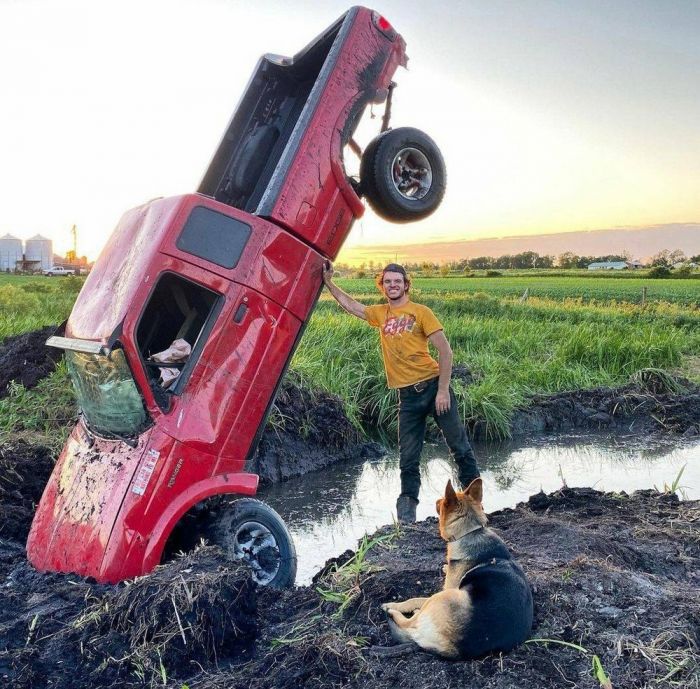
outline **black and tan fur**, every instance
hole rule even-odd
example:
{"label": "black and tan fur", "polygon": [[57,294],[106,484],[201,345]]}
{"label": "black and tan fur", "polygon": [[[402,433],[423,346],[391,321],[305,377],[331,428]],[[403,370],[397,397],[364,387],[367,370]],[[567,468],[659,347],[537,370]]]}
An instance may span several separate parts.
{"label": "black and tan fur", "polygon": [[444,567],[445,579],[443,590],[427,598],[415,598],[400,602],[387,603],[382,606],[388,615],[393,637],[400,642],[413,642],[423,649],[448,658],[461,659],[478,657],[492,651],[508,651],[528,638],[532,624],[533,609],[531,589],[521,568],[513,559],[503,541],[490,529],[486,527],[487,519],[482,506],[482,480],[474,479],[465,492],[455,492],[450,482],[446,485],[445,496],[437,501],[440,535],[447,543],[447,563]]}

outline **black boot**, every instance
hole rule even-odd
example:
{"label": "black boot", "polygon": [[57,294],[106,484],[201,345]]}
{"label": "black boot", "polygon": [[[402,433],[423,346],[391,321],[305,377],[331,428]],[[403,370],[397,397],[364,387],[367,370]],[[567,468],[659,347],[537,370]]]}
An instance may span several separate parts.
{"label": "black boot", "polygon": [[416,499],[406,495],[400,495],[396,502],[397,518],[400,523],[416,523],[416,510],[418,502]]}

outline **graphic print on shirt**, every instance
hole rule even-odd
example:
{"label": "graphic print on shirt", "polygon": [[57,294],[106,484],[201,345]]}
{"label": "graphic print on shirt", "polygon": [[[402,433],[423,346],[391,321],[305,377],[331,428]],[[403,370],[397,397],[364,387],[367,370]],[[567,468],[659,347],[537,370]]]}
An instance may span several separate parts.
{"label": "graphic print on shirt", "polygon": [[384,335],[393,336],[398,336],[405,332],[412,332],[416,321],[415,315],[409,314],[408,315],[396,316],[390,316],[385,322],[382,331]]}

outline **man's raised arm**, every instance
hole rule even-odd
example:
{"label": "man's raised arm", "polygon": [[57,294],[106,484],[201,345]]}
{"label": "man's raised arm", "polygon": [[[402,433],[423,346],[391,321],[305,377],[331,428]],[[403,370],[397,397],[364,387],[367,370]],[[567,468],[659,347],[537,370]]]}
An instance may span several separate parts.
{"label": "man's raised arm", "polygon": [[365,306],[354,299],[333,283],[332,279],[334,272],[333,266],[330,262],[326,262],[323,273],[323,280],[326,286],[332,295],[344,310],[350,314],[362,319],[366,320]]}

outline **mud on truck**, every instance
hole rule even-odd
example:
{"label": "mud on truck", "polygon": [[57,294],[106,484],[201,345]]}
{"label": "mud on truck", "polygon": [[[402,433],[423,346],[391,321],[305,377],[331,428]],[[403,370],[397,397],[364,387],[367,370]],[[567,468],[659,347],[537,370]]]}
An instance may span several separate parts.
{"label": "mud on truck", "polygon": [[[196,193],[151,201],[124,214],[85,282],[68,320],[46,344],[63,349],[79,404],[79,416],[38,505],[27,544],[28,559],[40,571],[73,572],[103,582],[115,582],[149,572],[161,561],[170,535],[181,520],[214,499],[218,505],[199,523],[202,533],[189,533],[194,543],[201,536],[222,547],[227,558],[246,560],[257,583],[280,587],[293,584],[296,570],[295,546],[283,521],[270,507],[255,499],[259,476],[246,471],[287,366],[321,291],[323,263],[336,257],[353,224],[364,212],[363,198],[383,218],[402,223],[426,217],[440,204],[445,188],[445,165],[434,142],[418,129],[389,127],[394,72],[407,63],[404,40],[384,17],[365,7],[353,7],[293,58],[267,54],[260,59]],[[380,132],[362,152],[352,137],[364,110],[371,104],[385,104]],[[343,155],[361,154],[359,179],[346,175]]]}

